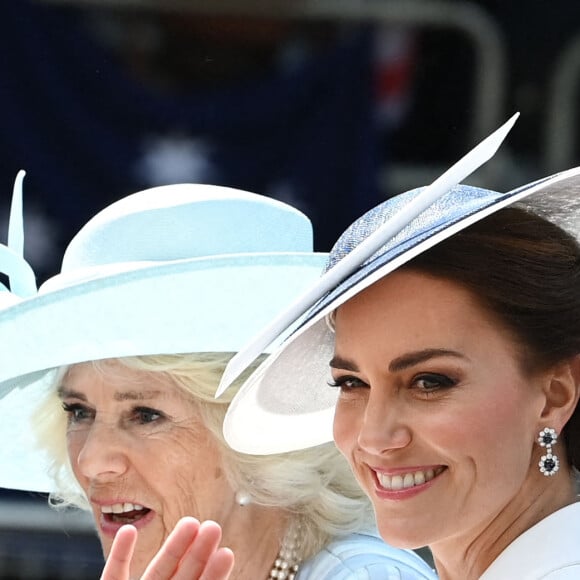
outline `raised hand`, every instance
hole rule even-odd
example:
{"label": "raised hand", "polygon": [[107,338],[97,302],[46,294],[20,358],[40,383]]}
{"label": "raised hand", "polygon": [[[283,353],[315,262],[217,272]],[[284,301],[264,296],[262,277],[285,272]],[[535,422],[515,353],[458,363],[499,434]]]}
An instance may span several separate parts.
{"label": "raised hand", "polygon": [[[201,524],[194,517],[183,517],[177,524],[157,554],[149,564],[139,580],[228,580],[234,565],[234,554],[229,548],[219,548],[221,537],[221,528],[216,522],[206,521]],[[100,580],[131,580],[130,571],[131,561],[138,535],[137,529],[129,524],[120,528],[114,540]]]}

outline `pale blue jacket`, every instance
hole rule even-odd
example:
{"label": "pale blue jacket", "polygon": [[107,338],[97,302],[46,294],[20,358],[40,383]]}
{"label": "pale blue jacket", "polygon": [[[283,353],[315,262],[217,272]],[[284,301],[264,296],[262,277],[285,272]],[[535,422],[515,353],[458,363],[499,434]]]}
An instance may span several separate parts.
{"label": "pale blue jacket", "polygon": [[302,564],[295,580],[436,580],[436,574],[423,560],[412,551],[396,549],[386,544],[380,537],[370,534],[357,533],[344,538],[333,541],[320,552]]}

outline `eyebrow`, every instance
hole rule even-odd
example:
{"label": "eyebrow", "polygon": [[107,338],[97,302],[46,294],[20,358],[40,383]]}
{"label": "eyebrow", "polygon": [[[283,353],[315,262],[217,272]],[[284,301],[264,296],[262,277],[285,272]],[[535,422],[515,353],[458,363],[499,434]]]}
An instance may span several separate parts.
{"label": "eyebrow", "polygon": [[87,402],[87,397],[83,393],[69,389],[63,385],[60,385],[57,390],[57,394],[60,399],[71,398],[76,398]]}
{"label": "eyebrow", "polygon": [[[161,394],[161,390],[151,390],[139,391],[131,390],[129,391],[116,391],[112,397],[117,401],[130,401],[147,400],[157,398]],[[76,398],[83,401],[87,401],[88,400],[85,394],[81,392],[73,390],[61,385],[56,392],[61,399],[70,398]]]}
{"label": "eyebrow", "polygon": [[156,398],[160,396],[161,392],[160,390],[153,390],[137,391],[134,390],[130,391],[125,391],[123,392],[119,391],[115,392],[114,397],[115,401],[138,400],[145,400],[152,399]]}
{"label": "eyebrow", "polygon": [[[388,368],[389,372],[395,372],[400,371],[434,358],[445,357],[452,357],[464,360],[468,360],[466,356],[459,352],[449,349],[430,348],[404,354],[392,360],[389,364]],[[334,356],[328,364],[332,368],[347,370],[354,372],[359,372],[359,368],[352,360],[339,356]]]}
{"label": "eyebrow", "polygon": [[358,372],[358,366],[348,359],[336,355],[330,360],[329,365],[332,369],[333,368],[352,371],[354,372]]}

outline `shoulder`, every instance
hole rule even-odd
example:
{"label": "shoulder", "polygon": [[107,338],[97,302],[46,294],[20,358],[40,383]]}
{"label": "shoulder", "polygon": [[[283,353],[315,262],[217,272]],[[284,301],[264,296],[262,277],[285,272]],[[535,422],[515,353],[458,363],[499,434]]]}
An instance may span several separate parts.
{"label": "shoulder", "polygon": [[296,580],[435,580],[436,576],[429,566],[417,555],[413,551],[396,549],[388,545],[377,535],[358,533],[331,542],[324,549],[302,565]]}

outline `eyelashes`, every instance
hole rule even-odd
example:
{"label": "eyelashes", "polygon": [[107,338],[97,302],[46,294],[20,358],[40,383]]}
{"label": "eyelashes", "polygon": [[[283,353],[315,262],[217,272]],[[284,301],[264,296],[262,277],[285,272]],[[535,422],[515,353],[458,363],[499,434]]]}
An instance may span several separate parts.
{"label": "eyelashes", "polygon": [[69,403],[63,402],[62,407],[66,414],[67,414],[69,423],[78,423],[88,419],[92,418],[93,414],[87,406],[77,403]]}
{"label": "eyelashes", "polygon": [[[134,423],[141,425],[146,425],[154,423],[159,423],[168,418],[163,412],[153,408],[141,406],[136,406],[130,410],[125,420]],[[79,403],[72,403],[62,402],[62,407],[68,418],[69,424],[76,424],[85,423],[93,420],[96,415],[94,410],[87,406]]]}
{"label": "eyelashes", "polygon": [[354,390],[354,389],[363,387],[367,387],[369,386],[357,377],[345,375],[331,380],[327,382],[328,386],[335,388],[339,388],[344,391]]}
{"label": "eyelashes", "polygon": [[433,373],[426,373],[419,375],[414,379],[414,383],[418,389],[428,392],[438,390],[443,390],[451,388],[457,385],[458,381],[455,379],[443,374]]}
{"label": "eyelashes", "polygon": [[137,407],[133,409],[133,415],[136,421],[137,421],[141,424],[148,424],[161,421],[166,418],[165,414],[155,409],[147,407]]}
{"label": "eyelashes", "polygon": [[[426,396],[432,394],[441,393],[450,389],[458,385],[459,381],[455,378],[441,373],[421,373],[412,377],[407,388]],[[368,384],[358,377],[350,375],[344,375],[333,379],[327,382],[328,386],[341,389],[344,392],[349,392],[363,388],[369,388]]]}

